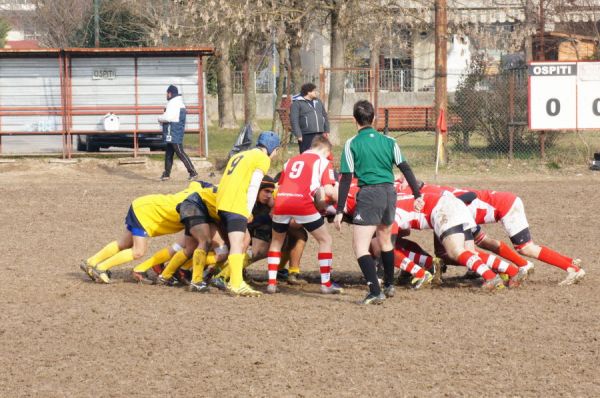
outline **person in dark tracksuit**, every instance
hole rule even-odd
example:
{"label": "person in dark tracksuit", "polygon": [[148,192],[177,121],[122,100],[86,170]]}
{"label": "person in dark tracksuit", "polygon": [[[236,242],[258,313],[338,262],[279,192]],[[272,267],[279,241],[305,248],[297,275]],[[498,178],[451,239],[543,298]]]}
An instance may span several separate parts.
{"label": "person in dark tracksuit", "polygon": [[186,109],[182,98],[179,94],[176,86],[170,85],[167,89],[167,104],[164,113],[157,119],[161,124],[163,132],[163,138],[166,143],[165,160],[165,168],[160,180],[164,181],[169,179],[173,163],[174,154],[176,154],[185,166],[188,172],[189,176],[188,180],[192,180],[198,175],[190,159],[184,151],[183,144],[186,116]]}
{"label": "person in dark tracksuit", "polygon": [[329,133],[329,125],[326,112],[323,104],[318,98],[319,93],[314,84],[310,83],[302,85],[300,94],[293,97],[290,113],[290,120],[292,128],[292,132],[297,138],[299,145],[299,152],[302,153],[310,148],[314,137],[318,134]]}

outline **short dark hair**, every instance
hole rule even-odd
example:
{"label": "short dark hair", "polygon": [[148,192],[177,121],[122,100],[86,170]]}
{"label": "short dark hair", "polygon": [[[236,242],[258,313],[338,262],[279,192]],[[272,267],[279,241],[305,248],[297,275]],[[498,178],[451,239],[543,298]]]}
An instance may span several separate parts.
{"label": "short dark hair", "polygon": [[330,141],[324,136],[319,134],[314,137],[312,142],[311,144],[311,148],[325,147],[326,148],[330,151],[332,150],[332,145]]}
{"label": "short dark hair", "polygon": [[353,110],[353,115],[357,123],[361,126],[366,126],[371,125],[374,119],[374,110],[373,106],[368,100],[362,100],[355,103]]}
{"label": "short dark hair", "polygon": [[300,94],[304,97],[305,96],[316,89],[316,85],[312,83],[306,83],[301,86],[301,90]]}

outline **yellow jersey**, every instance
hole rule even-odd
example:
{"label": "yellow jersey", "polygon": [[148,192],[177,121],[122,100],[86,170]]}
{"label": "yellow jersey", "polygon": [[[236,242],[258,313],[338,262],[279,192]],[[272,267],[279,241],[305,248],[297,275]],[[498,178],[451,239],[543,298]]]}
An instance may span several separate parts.
{"label": "yellow jersey", "polygon": [[212,190],[212,188],[204,188],[200,183],[193,181],[185,190],[172,194],[156,194],[143,196],[134,200],[131,205],[134,213],[141,225],[150,237],[176,233],[182,230],[185,227],[180,222],[180,216],[176,209],[178,204],[184,200],[190,195],[195,192],[201,195],[204,190]]}
{"label": "yellow jersey", "polygon": [[266,175],[270,167],[270,157],[259,148],[255,148],[250,150],[239,153],[231,157],[224,172],[223,176],[218,185],[217,198],[217,209],[249,217],[252,209],[248,209],[248,190],[254,171],[259,170]]}

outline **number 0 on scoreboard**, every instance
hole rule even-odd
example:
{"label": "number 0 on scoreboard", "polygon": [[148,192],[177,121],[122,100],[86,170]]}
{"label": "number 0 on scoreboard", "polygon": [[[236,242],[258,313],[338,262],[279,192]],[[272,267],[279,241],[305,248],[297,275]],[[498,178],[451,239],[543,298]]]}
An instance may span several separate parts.
{"label": "number 0 on scoreboard", "polygon": [[533,130],[600,129],[600,62],[532,62],[529,67],[529,128]]}

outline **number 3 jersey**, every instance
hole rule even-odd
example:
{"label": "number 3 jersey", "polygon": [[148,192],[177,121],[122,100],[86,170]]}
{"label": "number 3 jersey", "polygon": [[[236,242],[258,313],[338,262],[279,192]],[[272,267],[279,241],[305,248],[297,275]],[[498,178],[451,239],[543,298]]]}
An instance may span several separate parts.
{"label": "number 3 jersey", "polygon": [[314,196],[319,187],[329,184],[334,184],[333,171],[328,160],[316,153],[309,150],[288,160],[284,166],[284,169],[279,181],[278,191],[273,212],[274,215],[292,215],[301,216],[312,215],[318,212],[314,203]]}

